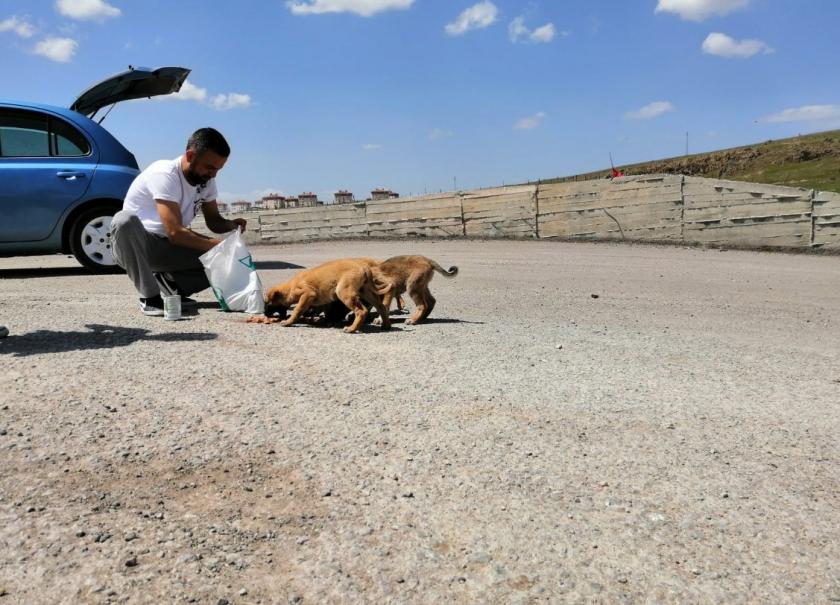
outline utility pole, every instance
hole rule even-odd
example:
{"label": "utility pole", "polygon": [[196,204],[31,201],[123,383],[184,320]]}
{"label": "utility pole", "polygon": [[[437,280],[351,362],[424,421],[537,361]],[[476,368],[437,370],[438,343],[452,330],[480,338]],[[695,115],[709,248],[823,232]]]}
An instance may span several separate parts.
{"label": "utility pole", "polygon": [[453,191],[457,191],[457,177],[453,177]]}
{"label": "utility pole", "polygon": [[689,133],[690,132],[686,131],[686,138],[685,155],[688,156],[689,154]]}

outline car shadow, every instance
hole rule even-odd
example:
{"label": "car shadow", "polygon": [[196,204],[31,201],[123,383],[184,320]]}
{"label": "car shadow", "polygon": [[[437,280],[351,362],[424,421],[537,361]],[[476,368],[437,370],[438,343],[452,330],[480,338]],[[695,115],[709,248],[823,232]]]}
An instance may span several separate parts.
{"label": "car shadow", "polygon": [[150,330],[142,328],[131,328],[94,324],[87,324],[87,331],[64,331],[40,330],[19,335],[13,333],[5,339],[0,340],[0,355],[8,354],[17,357],[48,353],[55,353],[124,347],[139,341],[168,342],[189,341],[194,342],[209,341],[218,338],[216,333],[164,333],[152,334]]}

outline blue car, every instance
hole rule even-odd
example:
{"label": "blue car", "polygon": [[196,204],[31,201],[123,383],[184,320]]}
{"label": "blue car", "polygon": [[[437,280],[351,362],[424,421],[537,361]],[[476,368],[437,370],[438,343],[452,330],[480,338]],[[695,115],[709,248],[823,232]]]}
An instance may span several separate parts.
{"label": "blue car", "polygon": [[56,253],[73,254],[80,263],[96,272],[110,272],[117,268],[111,251],[110,238],[110,222],[114,214],[121,209],[126,192],[139,170],[135,157],[114,137],[100,125],[107,112],[96,122],[97,112],[121,101],[170,94],[179,90],[191,71],[178,67],[166,67],[155,70],[133,68],[97,84],[85,92],[68,108],[0,100],[0,256],[11,256]]}

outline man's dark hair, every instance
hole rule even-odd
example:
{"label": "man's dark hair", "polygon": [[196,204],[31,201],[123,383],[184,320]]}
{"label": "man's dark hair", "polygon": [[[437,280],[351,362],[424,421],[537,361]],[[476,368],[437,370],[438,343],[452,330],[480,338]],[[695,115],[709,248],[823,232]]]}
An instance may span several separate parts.
{"label": "man's dark hair", "polygon": [[191,136],[187,144],[187,150],[191,149],[199,154],[209,150],[225,158],[229,157],[231,151],[227,142],[221,133],[211,127],[207,127],[196,130]]}

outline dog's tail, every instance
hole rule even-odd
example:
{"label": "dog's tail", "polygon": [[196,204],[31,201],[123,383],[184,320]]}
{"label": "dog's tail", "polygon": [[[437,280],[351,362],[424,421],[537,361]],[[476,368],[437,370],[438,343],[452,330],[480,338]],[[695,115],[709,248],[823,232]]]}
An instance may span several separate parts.
{"label": "dog's tail", "polygon": [[393,290],[394,286],[393,282],[385,278],[381,271],[376,267],[366,267],[366,272],[370,278],[369,281],[374,292],[379,296],[383,296]]}
{"label": "dog's tail", "polygon": [[449,278],[454,277],[458,274],[458,266],[451,266],[448,271],[444,270],[438,263],[430,259],[428,259],[433,269],[444,276]]}
{"label": "dog's tail", "polygon": [[383,284],[374,280],[374,290],[379,296],[383,296],[393,290],[393,284],[391,283]]}

